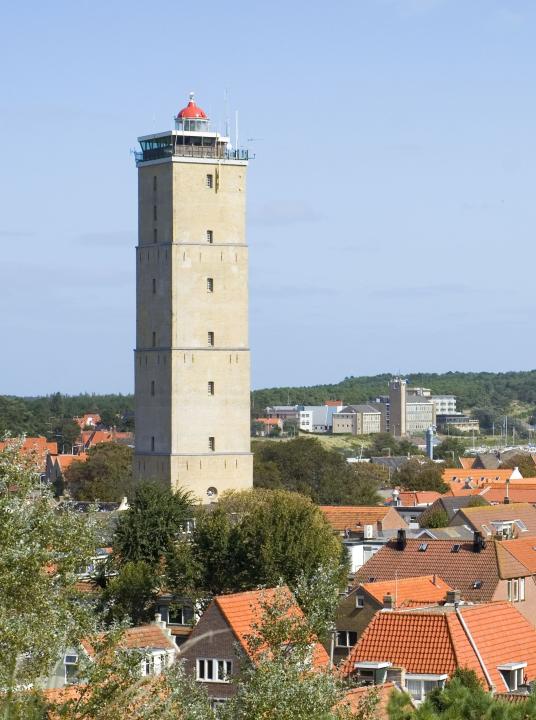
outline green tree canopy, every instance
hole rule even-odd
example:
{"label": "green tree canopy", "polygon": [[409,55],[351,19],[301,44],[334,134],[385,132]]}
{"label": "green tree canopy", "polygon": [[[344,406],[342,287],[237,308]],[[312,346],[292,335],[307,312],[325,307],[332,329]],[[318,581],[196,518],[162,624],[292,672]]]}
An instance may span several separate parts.
{"label": "green tree canopy", "polygon": [[458,438],[454,437],[446,437],[441,443],[434,448],[434,459],[441,459],[445,461],[445,466],[452,467],[460,467],[459,458],[463,456],[467,447],[464,442]]}
{"label": "green tree canopy", "polygon": [[413,458],[403,466],[401,468],[396,475],[395,481],[405,490],[414,491],[422,491],[429,490],[441,493],[447,492],[448,486],[443,482],[442,475],[442,466],[424,458]]}
{"label": "green tree canopy", "polygon": [[159,564],[174,543],[181,537],[187,521],[194,516],[191,494],[180,490],[174,492],[155,483],[144,483],[136,486],[128,511],[121,512],[114,538],[114,549],[121,563],[144,561],[153,567]]}
{"label": "green tree canopy", "polygon": [[527,453],[517,453],[501,463],[501,467],[506,468],[512,468],[518,467],[521,473],[524,478],[535,477],[536,475],[536,466],[531,455]]}
{"label": "green tree canopy", "polygon": [[65,472],[66,490],[74,499],[81,500],[120,501],[123,496],[129,497],[133,489],[132,470],[132,461],[133,453],[130,447],[111,442],[98,444],[89,450],[87,460],[83,462],[73,462]]}
{"label": "green tree canopy", "polygon": [[309,497],[315,502],[321,504],[376,504],[381,500],[376,493],[382,471],[351,467],[340,453],[324,448],[320,441],[314,438],[299,438],[285,442],[254,442],[254,486],[258,488],[284,489],[298,492]]}

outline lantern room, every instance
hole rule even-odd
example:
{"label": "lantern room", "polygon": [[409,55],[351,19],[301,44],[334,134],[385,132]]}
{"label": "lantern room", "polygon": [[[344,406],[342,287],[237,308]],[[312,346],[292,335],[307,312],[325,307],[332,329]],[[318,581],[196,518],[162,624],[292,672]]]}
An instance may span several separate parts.
{"label": "lantern room", "polygon": [[190,93],[188,105],[179,112],[175,119],[176,129],[180,131],[197,132],[205,132],[209,131],[209,120],[206,114],[194,101],[194,93]]}

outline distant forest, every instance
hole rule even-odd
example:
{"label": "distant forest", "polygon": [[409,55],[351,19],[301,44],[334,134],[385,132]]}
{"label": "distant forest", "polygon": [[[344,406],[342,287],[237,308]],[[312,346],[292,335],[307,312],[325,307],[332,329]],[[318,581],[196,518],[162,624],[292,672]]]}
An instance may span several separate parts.
{"label": "distant forest", "polygon": [[[449,372],[442,374],[413,374],[406,376],[411,385],[428,387],[436,394],[453,394],[458,397],[458,410],[472,413],[479,418],[483,427],[489,427],[502,415],[509,413],[523,420],[533,422],[536,409],[536,370],[521,372],[493,373],[486,372],[476,373]],[[69,396],[56,393],[45,397],[30,397],[0,396],[0,435],[9,432],[14,435],[25,433],[29,435],[51,435],[58,420],[92,412],[100,414],[106,423],[132,427],[132,416],[134,400],[132,395],[110,394],[105,395],[85,394]],[[306,387],[285,387],[261,389],[252,392],[252,415],[261,415],[266,407],[275,404],[320,404],[329,399],[340,399],[346,404],[361,403],[382,394],[387,394],[390,374],[376,376],[348,377],[339,383]]]}

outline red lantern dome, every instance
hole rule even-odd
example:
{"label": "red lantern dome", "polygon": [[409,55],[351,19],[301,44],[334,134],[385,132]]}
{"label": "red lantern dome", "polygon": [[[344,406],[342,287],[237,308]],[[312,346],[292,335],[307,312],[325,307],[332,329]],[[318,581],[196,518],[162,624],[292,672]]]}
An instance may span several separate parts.
{"label": "red lantern dome", "polygon": [[208,119],[206,114],[194,101],[194,94],[190,92],[190,98],[187,106],[180,111],[177,116],[177,119],[190,119],[194,120],[197,119],[206,120]]}

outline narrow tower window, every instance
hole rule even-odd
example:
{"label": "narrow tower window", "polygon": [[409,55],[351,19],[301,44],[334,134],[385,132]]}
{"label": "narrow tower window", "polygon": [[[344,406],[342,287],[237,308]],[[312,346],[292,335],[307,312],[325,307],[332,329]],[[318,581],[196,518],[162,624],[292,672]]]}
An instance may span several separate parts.
{"label": "narrow tower window", "polygon": [[206,233],[206,238],[208,243],[212,244],[213,242],[213,231],[211,230],[207,230]]}
{"label": "narrow tower window", "polygon": [[152,281],[152,293],[155,294],[156,294],[156,278],[153,278]]}
{"label": "narrow tower window", "polygon": [[153,348],[156,347],[156,333],[154,330],[152,333],[152,346]]}
{"label": "narrow tower window", "polygon": [[208,345],[210,346],[214,346],[214,332],[212,331],[208,331]]}
{"label": "narrow tower window", "polygon": [[155,438],[153,435],[151,438],[151,451],[153,451],[154,453],[155,447]]}
{"label": "narrow tower window", "polygon": [[154,205],[153,208],[153,220],[156,221],[157,221],[157,205]]}
{"label": "narrow tower window", "polygon": [[154,396],[155,394],[155,382],[153,379],[151,382],[151,396]]}
{"label": "narrow tower window", "polygon": [[215,439],[213,436],[209,436],[208,441],[208,446],[210,451],[215,451]]}
{"label": "narrow tower window", "polygon": [[157,189],[157,175],[153,176],[153,191],[156,191]]}
{"label": "narrow tower window", "polygon": [[213,293],[214,289],[214,282],[213,278],[209,278],[211,277],[207,278],[207,292],[209,293]]}
{"label": "narrow tower window", "polygon": [[213,188],[213,175],[211,174],[207,174],[206,177],[206,186],[209,188]]}
{"label": "narrow tower window", "polygon": [[153,242],[155,245],[158,241],[158,232],[156,228],[154,228],[153,231]]}
{"label": "narrow tower window", "polygon": [[208,381],[208,395],[214,395],[215,390],[215,386],[214,381]]}

